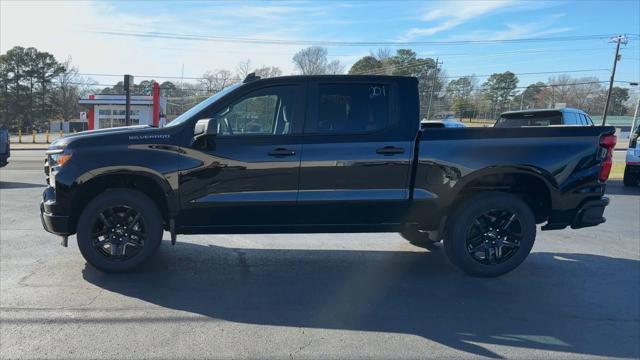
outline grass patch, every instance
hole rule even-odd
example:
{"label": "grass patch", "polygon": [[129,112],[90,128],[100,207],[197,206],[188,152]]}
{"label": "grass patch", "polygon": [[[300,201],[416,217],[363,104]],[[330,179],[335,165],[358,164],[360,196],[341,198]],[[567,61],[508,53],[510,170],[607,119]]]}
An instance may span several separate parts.
{"label": "grass patch", "polygon": [[624,175],[625,163],[623,162],[615,163],[614,161],[614,163],[611,170],[610,177],[612,179],[622,179]]}

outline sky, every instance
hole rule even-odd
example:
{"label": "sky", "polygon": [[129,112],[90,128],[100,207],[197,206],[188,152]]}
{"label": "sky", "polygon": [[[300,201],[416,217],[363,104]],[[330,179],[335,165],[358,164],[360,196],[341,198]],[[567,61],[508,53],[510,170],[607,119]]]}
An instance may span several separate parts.
{"label": "sky", "polygon": [[279,66],[286,75],[296,72],[291,59],[296,52],[314,42],[327,46],[330,60],[338,59],[348,68],[359,58],[385,46],[393,51],[398,48],[411,48],[421,57],[439,57],[447,74],[452,77],[475,74],[481,82],[491,73],[510,70],[518,75],[521,87],[537,81],[546,81],[552,72],[570,71],[573,77],[595,76],[604,81],[609,79],[615,47],[606,36],[614,34],[629,34],[628,44],[621,47],[621,58],[615,80],[638,82],[640,74],[640,1],[380,1],[291,1],[229,2],[105,1],[37,2],[0,0],[0,52],[4,53],[14,46],[33,47],[51,53],[60,61],[70,58],[83,74],[110,74],[115,76],[89,76],[100,84],[114,84],[126,73],[136,75],[136,83],[150,75],[160,81],[164,77],[200,77],[204,72],[219,69],[234,70],[239,62],[250,59],[252,66]]}

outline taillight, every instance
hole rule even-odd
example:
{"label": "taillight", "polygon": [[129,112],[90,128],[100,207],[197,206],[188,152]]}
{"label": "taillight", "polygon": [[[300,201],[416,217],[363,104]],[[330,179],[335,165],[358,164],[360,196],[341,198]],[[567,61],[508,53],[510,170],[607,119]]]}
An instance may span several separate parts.
{"label": "taillight", "polygon": [[601,136],[600,141],[600,145],[604,152],[603,161],[601,169],[599,175],[599,180],[603,182],[607,181],[609,177],[612,166],[613,158],[613,153],[617,140],[617,136],[611,134]]}

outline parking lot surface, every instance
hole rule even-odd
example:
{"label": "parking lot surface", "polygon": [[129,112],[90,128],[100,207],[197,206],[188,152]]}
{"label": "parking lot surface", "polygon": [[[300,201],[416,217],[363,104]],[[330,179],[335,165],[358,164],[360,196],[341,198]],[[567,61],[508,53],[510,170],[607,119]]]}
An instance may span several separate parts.
{"label": "parking lot surface", "polygon": [[612,201],[606,212],[607,223],[590,229],[539,232],[532,254],[518,269],[498,279],[469,278],[448,263],[440,244],[430,249],[417,248],[395,233],[353,234],[227,235],[180,236],[174,248],[165,240],[155,260],[134,274],[110,275],[98,272],[84,263],[73,236],[68,249],[59,246],[60,239],[43,231],[38,208],[44,184],[41,151],[13,151],[9,166],[0,169],[0,358],[464,358],[639,358],[640,350],[640,189],[623,188],[620,181],[611,181],[608,190]]}

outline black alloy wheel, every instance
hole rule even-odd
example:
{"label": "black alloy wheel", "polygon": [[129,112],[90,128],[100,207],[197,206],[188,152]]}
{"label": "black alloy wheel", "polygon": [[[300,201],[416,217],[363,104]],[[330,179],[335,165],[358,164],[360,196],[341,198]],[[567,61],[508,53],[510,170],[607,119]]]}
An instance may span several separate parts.
{"label": "black alloy wheel", "polygon": [[522,237],[522,225],[516,214],[508,210],[496,210],[495,209],[486,212],[477,217],[471,225],[467,233],[466,242],[467,251],[473,259],[485,265],[500,264],[508,260],[518,251]]}
{"label": "black alloy wheel", "polygon": [[77,222],[77,238],[79,248],[87,263],[100,270],[111,273],[120,272],[125,272],[135,269],[151,257],[157,250],[162,240],[164,225],[163,219],[158,207],[153,200],[143,193],[132,189],[110,189],[98,195],[84,207]]}
{"label": "black alloy wheel", "polygon": [[144,245],[146,237],[146,232],[144,220],[138,211],[130,207],[124,206],[117,206],[109,207],[99,212],[94,221],[91,235],[93,248],[101,255],[105,257],[110,261],[120,261],[127,260],[139,254]]}
{"label": "black alloy wheel", "polygon": [[510,272],[521,264],[529,254],[535,242],[536,230],[536,219],[529,205],[516,195],[502,192],[484,192],[470,196],[459,203],[447,221],[444,235],[444,246],[445,252],[452,263],[468,274],[474,276],[490,277],[497,276]]}

